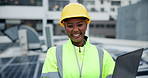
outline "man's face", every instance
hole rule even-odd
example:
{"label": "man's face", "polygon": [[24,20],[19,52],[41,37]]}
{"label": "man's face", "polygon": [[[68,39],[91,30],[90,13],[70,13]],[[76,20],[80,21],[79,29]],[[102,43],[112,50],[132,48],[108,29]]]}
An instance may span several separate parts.
{"label": "man's face", "polygon": [[87,29],[87,24],[85,20],[80,18],[70,18],[72,19],[68,19],[65,23],[65,30],[69,38],[74,42],[82,42],[84,38],[86,29]]}

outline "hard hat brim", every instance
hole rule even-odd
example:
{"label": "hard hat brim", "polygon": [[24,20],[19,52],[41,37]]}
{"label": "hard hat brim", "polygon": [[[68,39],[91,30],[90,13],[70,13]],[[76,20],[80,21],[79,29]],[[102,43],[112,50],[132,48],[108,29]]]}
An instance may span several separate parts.
{"label": "hard hat brim", "polygon": [[70,18],[81,17],[79,18],[84,17],[88,19],[87,24],[89,24],[91,20],[91,18],[89,17],[87,17],[83,15],[78,15],[80,16],[76,15],[78,16],[68,16],[63,18],[59,20],[60,25],[64,27],[64,22],[62,21],[68,18]]}

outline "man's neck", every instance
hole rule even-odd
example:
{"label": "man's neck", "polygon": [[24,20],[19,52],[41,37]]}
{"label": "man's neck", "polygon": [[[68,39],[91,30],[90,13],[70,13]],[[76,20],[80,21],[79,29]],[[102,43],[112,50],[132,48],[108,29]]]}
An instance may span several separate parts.
{"label": "man's neck", "polygon": [[72,40],[72,44],[78,47],[81,47],[85,45],[86,41],[85,39],[80,42],[73,42]]}
{"label": "man's neck", "polygon": [[80,42],[73,42],[72,40],[72,44],[78,47],[80,47],[84,45],[84,40]]}

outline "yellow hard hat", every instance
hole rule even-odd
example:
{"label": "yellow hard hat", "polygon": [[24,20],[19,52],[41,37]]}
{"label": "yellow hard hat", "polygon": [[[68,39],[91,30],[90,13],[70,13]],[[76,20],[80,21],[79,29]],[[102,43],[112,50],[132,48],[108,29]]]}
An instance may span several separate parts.
{"label": "yellow hard hat", "polygon": [[64,26],[64,24],[63,20],[67,18],[80,17],[86,17],[88,19],[87,23],[90,23],[90,16],[88,15],[88,11],[86,9],[82,4],[76,3],[71,3],[67,5],[63,8],[61,15],[60,21],[59,21],[61,26],[65,27]]}

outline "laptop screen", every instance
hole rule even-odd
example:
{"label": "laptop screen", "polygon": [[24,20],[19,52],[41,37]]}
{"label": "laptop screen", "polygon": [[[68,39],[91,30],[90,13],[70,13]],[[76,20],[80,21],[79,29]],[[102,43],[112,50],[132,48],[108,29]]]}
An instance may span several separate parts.
{"label": "laptop screen", "polygon": [[139,49],[128,53],[117,57],[114,71],[112,78],[136,78],[137,71],[138,69],[142,54],[144,49],[142,48],[143,49]]}

